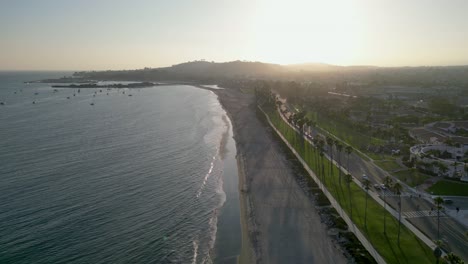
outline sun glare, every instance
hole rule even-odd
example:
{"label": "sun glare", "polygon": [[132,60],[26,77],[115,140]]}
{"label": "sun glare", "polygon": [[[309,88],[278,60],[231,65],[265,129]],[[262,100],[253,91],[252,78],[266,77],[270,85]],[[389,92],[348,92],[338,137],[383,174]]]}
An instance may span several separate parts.
{"label": "sun glare", "polygon": [[256,56],[261,60],[266,60],[283,64],[298,62],[315,61],[343,64],[351,61],[357,50],[360,36],[356,26],[359,20],[357,15],[350,1],[324,1],[304,0],[282,1],[262,1],[257,3],[257,10],[252,27],[252,42]]}

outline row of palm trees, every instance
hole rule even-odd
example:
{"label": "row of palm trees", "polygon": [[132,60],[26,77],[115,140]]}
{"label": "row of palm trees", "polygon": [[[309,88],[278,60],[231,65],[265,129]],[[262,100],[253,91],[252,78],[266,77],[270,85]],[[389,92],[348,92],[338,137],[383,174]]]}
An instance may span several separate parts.
{"label": "row of palm trees", "polygon": [[[344,178],[348,190],[350,206],[350,216],[352,220],[353,214],[352,194],[350,186],[352,180],[352,176],[349,172],[349,159],[350,155],[353,151],[352,147],[348,145],[344,146],[339,140],[335,140],[330,136],[328,136],[324,139],[315,136],[312,140],[312,143],[319,155],[316,158],[316,164],[322,164],[319,168],[320,174],[322,177],[322,182],[324,185],[326,178],[325,179],[324,160],[325,146],[327,147],[329,159],[329,176],[332,177],[333,173],[333,160],[334,162],[333,153],[333,148],[336,148],[337,159],[337,163],[339,170],[339,184],[341,187],[342,177],[342,170],[343,166],[341,156],[342,158],[343,149],[347,155],[347,160],[346,169],[347,173]],[[400,244],[401,224],[401,195],[403,188],[400,182],[393,183],[393,179],[389,175],[384,178],[384,187],[391,190],[398,196],[398,245]],[[314,122],[307,118],[303,112],[299,112],[290,116],[288,121],[292,124],[299,128],[300,133],[304,133],[304,125],[314,125]],[[369,193],[371,183],[368,179],[364,179],[362,183],[366,193],[364,220],[364,226],[367,227],[367,213]],[[384,205],[383,210],[384,233],[386,234],[386,220],[387,210],[386,193],[383,192]]]}

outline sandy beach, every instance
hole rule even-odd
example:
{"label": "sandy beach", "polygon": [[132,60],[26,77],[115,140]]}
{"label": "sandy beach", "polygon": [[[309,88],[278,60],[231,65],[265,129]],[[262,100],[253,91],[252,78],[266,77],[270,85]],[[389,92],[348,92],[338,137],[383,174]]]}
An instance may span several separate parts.
{"label": "sandy beach", "polygon": [[245,94],[236,89],[214,90],[232,121],[237,150],[237,157],[239,168],[239,180],[241,211],[242,239],[242,250],[239,263],[347,263],[346,259],[335,243],[327,233],[327,227],[322,222],[314,203],[296,181],[292,167],[267,127],[257,118],[256,114],[253,94]]}

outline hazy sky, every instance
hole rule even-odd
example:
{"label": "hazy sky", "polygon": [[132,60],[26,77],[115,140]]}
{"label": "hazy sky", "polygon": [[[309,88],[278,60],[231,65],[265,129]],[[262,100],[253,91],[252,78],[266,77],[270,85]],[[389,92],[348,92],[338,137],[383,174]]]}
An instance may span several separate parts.
{"label": "hazy sky", "polygon": [[468,0],[268,0],[132,0],[29,0],[0,0],[0,70],[24,69],[79,70],[125,69],[166,66],[182,62],[201,59],[212,61],[248,60],[287,64],[309,62],[321,62],[343,65],[376,65],[380,66],[425,65],[453,65],[468,64]]}

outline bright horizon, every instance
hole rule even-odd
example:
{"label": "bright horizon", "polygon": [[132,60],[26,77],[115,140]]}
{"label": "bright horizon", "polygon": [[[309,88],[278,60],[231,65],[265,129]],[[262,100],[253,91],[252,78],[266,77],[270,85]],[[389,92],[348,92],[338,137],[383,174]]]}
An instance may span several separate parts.
{"label": "bright horizon", "polygon": [[401,66],[443,66],[468,64],[468,18],[464,15],[468,7],[468,1],[460,0],[443,1],[439,0],[348,0],[339,1],[291,0],[287,1],[269,0],[241,1],[213,0],[139,1],[57,1],[48,0],[44,1],[0,1],[0,32],[2,39],[0,46],[0,70],[101,70],[134,69],[146,67],[163,67],[188,61],[201,60],[221,62],[238,60],[257,61],[279,64],[324,63],[336,65],[368,65],[388,67]]}

